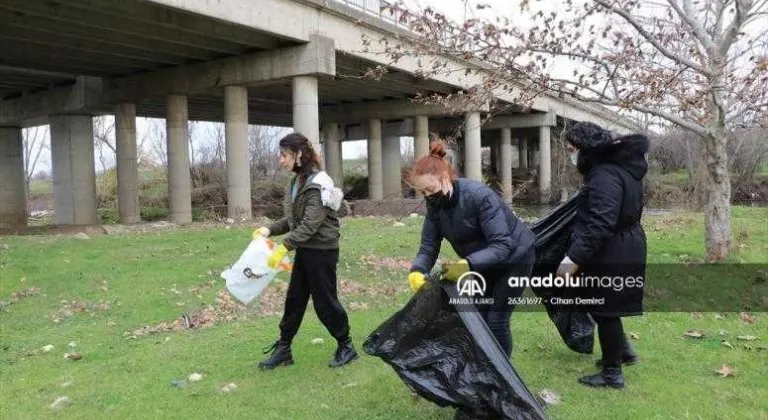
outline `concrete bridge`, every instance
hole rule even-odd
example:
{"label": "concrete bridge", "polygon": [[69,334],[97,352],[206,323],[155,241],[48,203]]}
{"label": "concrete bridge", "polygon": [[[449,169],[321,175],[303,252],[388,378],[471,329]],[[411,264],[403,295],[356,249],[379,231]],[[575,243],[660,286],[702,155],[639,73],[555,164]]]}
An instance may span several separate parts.
{"label": "concrete bridge", "polygon": [[399,136],[414,136],[416,157],[427,153],[430,132],[439,134],[461,125],[459,158],[463,159],[464,176],[481,179],[481,146],[492,146],[497,156],[505,195],[510,193],[512,166],[539,165],[541,198],[549,197],[551,172],[550,129],[565,120],[589,120],[624,133],[635,129],[629,122],[604,109],[550,96],[537,98],[530,113],[514,106],[512,96],[501,95],[496,99],[509,105],[507,113],[482,126],[483,107],[454,110],[411,102],[416,93],[452,93],[481,81],[480,76],[460,71],[469,68],[483,70],[477,62],[449,60],[449,69],[456,71],[427,80],[414,76],[418,57],[405,57],[377,82],[363,77],[366,69],[386,62],[380,54],[365,51],[363,37],[375,40],[409,35],[405,29],[379,13],[379,0],[0,0],[0,227],[22,227],[26,220],[21,127],[50,123],[56,223],[62,225],[97,225],[92,115],[115,114],[119,213],[122,223],[139,222],[137,155],[135,117],[166,118],[170,219],[177,224],[191,222],[191,210],[187,124],[189,120],[225,122],[229,213],[231,217],[250,217],[250,185],[247,152],[247,124],[293,127],[307,136],[324,155],[326,168],[337,181],[341,182],[341,141],[367,139],[370,196],[373,200],[396,196],[400,192]]}

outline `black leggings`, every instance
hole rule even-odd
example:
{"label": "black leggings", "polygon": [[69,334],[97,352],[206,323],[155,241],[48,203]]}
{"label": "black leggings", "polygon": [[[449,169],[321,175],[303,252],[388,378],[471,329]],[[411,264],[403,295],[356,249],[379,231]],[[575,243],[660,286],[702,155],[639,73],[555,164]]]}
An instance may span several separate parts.
{"label": "black leggings", "polygon": [[595,316],[594,318],[598,326],[598,332],[602,355],[603,365],[606,367],[620,368],[621,366],[625,340],[622,321],[620,317],[607,317]]}
{"label": "black leggings", "polygon": [[294,263],[286,296],[284,312],[280,325],[281,337],[282,342],[291,343],[301,324],[310,296],[317,316],[332,336],[341,342],[349,339],[349,329],[348,316],[338,299],[337,290],[337,265],[339,257],[339,249],[326,250],[298,248],[296,252]]}
{"label": "black leggings", "polygon": [[507,356],[511,356],[513,345],[510,329],[510,319],[515,307],[509,300],[522,296],[525,288],[510,288],[508,281],[511,276],[530,276],[534,262],[534,251],[532,250],[523,258],[522,262],[496,273],[490,274],[487,280],[490,294],[494,301],[492,305],[478,306],[478,311],[485,321],[494,336]]}

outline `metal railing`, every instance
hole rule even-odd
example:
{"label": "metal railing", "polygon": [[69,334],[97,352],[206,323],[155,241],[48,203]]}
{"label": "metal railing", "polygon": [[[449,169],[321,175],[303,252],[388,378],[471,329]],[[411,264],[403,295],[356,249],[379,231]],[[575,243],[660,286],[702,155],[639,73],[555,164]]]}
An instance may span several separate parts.
{"label": "metal railing", "polygon": [[333,0],[333,2],[345,5],[346,6],[358,10],[375,17],[390,24],[395,25],[404,29],[408,29],[409,25],[401,21],[398,13],[393,13],[389,10],[385,11],[383,9],[390,4],[390,3],[385,0]]}

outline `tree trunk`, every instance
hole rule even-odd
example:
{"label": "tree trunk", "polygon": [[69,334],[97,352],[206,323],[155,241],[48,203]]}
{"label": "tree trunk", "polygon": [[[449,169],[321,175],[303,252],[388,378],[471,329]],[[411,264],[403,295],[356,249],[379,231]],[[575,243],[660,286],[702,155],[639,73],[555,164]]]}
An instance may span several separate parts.
{"label": "tree trunk", "polygon": [[707,201],[705,215],[706,248],[708,261],[720,261],[727,257],[730,249],[731,240],[730,217],[730,210],[731,188],[726,149],[726,137],[723,129],[718,129],[717,133],[706,139],[707,157]]}

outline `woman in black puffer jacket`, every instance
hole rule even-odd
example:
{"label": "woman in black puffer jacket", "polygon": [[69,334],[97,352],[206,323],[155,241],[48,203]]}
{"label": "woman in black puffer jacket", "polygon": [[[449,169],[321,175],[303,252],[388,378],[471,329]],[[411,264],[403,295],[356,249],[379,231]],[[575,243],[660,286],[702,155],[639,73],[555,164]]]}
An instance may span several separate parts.
{"label": "woman in black puffer jacket", "polygon": [[635,364],[638,360],[624,334],[621,317],[643,314],[643,286],[645,282],[646,248],[646,237],[640,221],[643,210],[643,179],[648,169],[645,155],[649,148],[649,141],[645,136],[637,134],[615,137],[593,123],[581,122],[573,125],[567,132],[566,138],[571,150],[571,159],[584,177],[584,185],[568,251],[558,270],[559,275],[577,275],[591,286],[578,289],[579,297],[596,299],[595,304],[579,307],[591,313],[597,324],[602,357],[598,364],[603,369],[600,373],[579,378],[579,382],[588,386],[624,388],[624,379],[621,369],[621,364]]}

